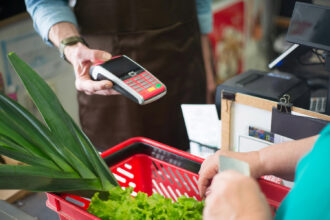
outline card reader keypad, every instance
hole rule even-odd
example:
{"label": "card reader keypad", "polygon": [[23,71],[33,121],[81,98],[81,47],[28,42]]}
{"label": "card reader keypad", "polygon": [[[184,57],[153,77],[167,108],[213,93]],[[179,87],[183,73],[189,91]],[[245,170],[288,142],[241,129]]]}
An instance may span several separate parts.
{"label": "card reader keypad", "polygon": [[124,81],[126,84],[132,88],[141,95],[142,95],[145,100],[150,98],[160,93],[162,93],[165,89],[164,85],[154,78],[150,73],[146,72],[143,72],[138,75],[128,79]]}

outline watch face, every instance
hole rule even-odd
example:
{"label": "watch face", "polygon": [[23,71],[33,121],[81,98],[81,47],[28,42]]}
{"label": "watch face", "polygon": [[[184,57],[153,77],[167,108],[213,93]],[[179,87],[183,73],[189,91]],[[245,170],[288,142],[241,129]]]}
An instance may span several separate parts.
{"label": "watch face", "polygon": [[123,56],[122,56],[115,58],[108,61],[101,65],[103,67],[113,74],[117,76],[119,78],[128,78],[133,77],[138,74],[145,70],[142,69],[142,68],[130,60]]}

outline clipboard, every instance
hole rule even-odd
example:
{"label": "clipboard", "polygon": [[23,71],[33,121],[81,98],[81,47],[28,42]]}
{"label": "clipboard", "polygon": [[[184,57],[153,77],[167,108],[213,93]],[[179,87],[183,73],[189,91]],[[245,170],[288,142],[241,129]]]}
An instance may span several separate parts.
{"label": "clipboard", "polygon": [[[282,103],[280,103],[241,93],[235,93],[223,91],[221,101],[222,137],[221,147],[223,150],[240,151],[237,146],[240,146],[241,141],[247,141],[254,138],[247,135],[249,126],[256,127],[268,131],[272,131],[272,121],[273,109],[278,109]],[[297,116],[314,120],[320,120],[325,122],[325,126],[330,120],[330,116],[311,111],[293,106],[287,105],[285,109],[288,110],[280,112],[286,117],[293,118]],[[286,123],[280,123],[275,133],[280,129],[288,127]],[[285,128],[281,134],[286,136]],[[260,141],[261,145],[264,142]]]}

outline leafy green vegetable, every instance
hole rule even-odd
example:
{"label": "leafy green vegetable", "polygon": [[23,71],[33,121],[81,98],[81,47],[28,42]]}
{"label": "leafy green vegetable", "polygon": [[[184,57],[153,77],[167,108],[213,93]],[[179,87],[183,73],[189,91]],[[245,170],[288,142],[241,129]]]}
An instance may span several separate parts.
{"label": "leafy green vegetable", "polygon": [[0,165],[0,189],[24,189],[32,191],[41,191],[56,192],[69,191],[74,194],[83,195],[91,195],[96,192],[105,192],[111,189],[113,186],[118,184],[115,178],[88,138],[74,122],[64,109],[55,94],[47,84],[33,69],[24,62],[14,53],[10,53],[8,56],[11,63],[17,73],[21,79],[25,87],[42,116],[44,120],[42,123],[19,104],[6,96],[0,93],[0,153],[7,156],[27,164],[14,166],[6,165]]}
{"label": "leafy green vegetable", "polygon": [[89,207],[88,212],[104,220],[113,220],[130,219],[134,220],[139,219],[144,219],[148,220],[151,219],[160,220],[175,219],[194,220],[202,219],[202,214],[204,202],[197,201],[192,198],[188,198],[184,196],[179,197],[177,202],[171,202],[173,201],[158,194],[154,194],[149,197],[146,193],[138,192],[136,197],[132,197],[131,194],[134,188],[127,188],[123,190],[119,187],[114,187],[109,192],[109,197],[100,199],[98,192],[93,196]]}

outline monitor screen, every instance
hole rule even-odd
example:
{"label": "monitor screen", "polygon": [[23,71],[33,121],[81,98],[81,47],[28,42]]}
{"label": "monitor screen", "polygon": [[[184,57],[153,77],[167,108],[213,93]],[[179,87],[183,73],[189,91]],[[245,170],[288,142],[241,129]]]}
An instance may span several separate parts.
{"label": "monitor screen", "polygon": [[330,7],[304,3],[300,2],[296,2],[294,10],[291,19],[290,24],[287,35],[287,41],[297,44],[305,45],[306,46],[324,50],[330,51]]}

